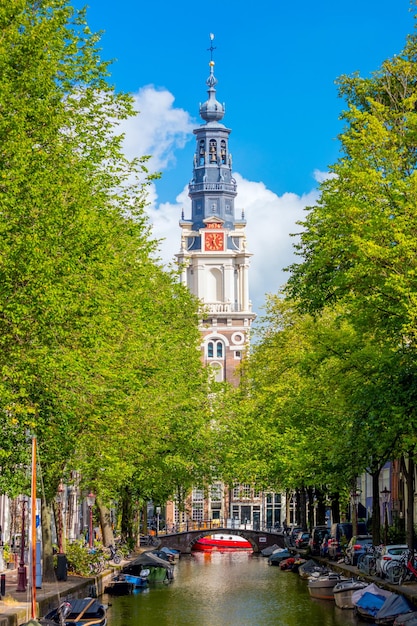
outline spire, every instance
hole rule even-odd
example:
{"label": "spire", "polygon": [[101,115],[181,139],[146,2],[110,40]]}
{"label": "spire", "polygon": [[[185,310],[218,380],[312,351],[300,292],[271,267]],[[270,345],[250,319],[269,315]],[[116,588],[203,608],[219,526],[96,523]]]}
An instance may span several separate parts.
{"label": "spire", "polygon": [[224,105],[220,104],[216,99],[216,94],[215,85],[217,84],[217,80],[214,75],[214,68],[215,64],[213,60],[213,52],[216,48],[213,46],[214,34],[210,33],[210,42],[211,44],[209,49],[211,58],[209,63],[210,69],[210,74],[206,82],[209,88],[207,94],[208,92],[209,99],[200,106],[200,115],[207,123],[220,121],[223,117],[225,112]]}

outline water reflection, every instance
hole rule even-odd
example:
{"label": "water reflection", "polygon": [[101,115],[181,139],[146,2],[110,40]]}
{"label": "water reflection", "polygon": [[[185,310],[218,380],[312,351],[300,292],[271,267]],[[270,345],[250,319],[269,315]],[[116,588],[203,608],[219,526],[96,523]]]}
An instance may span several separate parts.
{"label": "water reflection", "polygon": [[363,623],[355,619],[353,612],[339,609],[331,602],[312,600],[309,596],[306,583],[297,574],[282,571],[277,567],[268,566],[267,559],[244,553],[218,553],[201,553],[182,558],[176,567],[175,578],[172,584],[155,586],[144,592],[131,596],[110,598],[109,626],[130,626],[141,624],[148,626],[212,626],[218,624],[225,626],[356,626]]}

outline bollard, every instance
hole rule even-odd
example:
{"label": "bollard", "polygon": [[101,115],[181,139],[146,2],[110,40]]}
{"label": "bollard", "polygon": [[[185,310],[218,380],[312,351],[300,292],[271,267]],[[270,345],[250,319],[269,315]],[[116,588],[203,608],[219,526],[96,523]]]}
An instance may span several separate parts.
{"label": "bollard", "polygon": [[5,596],[6,578],[5,574],[1,574],[0,577],[0,596]]}

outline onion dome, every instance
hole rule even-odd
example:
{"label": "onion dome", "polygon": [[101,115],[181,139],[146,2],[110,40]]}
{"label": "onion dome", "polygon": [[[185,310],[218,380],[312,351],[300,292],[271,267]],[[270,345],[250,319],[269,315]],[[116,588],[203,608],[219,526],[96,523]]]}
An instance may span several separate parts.
{"label": "onion dome", "polygon": [[215,96],[216,92],[215,87],[217,80],[214,75],[214,67],[215,63],[211,60],[209,63],[210,69],[210,75],[206,82],[209,88],[208,91],[209,99],[204,103],[200,105],[200,117],[207,122],[218,122],[224,117],[225,111],[224,105],[223,105],[217,101]]}

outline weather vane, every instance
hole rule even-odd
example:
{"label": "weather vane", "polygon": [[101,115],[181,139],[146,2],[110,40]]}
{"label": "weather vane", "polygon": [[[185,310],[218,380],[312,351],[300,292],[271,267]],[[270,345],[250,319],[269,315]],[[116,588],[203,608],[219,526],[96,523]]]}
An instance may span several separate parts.
{"label": "weather vane", "polygon": [[213,33],[210,33],[210,41],[211,43],[210,48],[207,49],[211,52],[210,57],[211,57],[210,59],[211,63],[213,60],[213,51],[217,48],[213,46],[213,41],[215,37]]}

